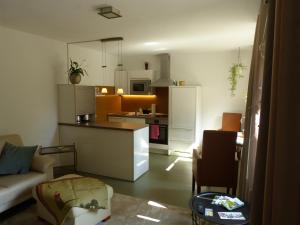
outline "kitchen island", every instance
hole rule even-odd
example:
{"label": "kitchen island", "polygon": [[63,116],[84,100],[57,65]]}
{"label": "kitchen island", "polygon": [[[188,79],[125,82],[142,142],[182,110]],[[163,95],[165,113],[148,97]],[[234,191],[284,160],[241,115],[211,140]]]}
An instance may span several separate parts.
{"label": "kitchen island", "polygon": [[59,123],[60,141],[62,145],[75,143],[77,150],[77,170],[80,171],[98,175],[106,176],[125,180],[134,181],[143,174],[149,170],[149,130],[148,125],[143,124],[139,124],[119,122],[90,122],[88,123]]}

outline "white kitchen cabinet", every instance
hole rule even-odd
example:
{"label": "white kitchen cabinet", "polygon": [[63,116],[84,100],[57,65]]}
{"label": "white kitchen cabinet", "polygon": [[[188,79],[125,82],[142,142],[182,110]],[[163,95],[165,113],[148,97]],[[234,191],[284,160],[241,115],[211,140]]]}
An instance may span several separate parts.
{"label": "white kitchen cabinet", "polygon": [[152,82],[154,78],[154,71],[152,70],[136,70],[134,71],[128,71],[128,81],[127,79],[128,85],[128,94],[130,91],[130,80],[150,80]]}
{"label": "white kitchen cabinet", "polygon": [[131,123],[146,124],[145,122],[145,118],[141,118],[129,117],[123,117],[113,116],[109,116],[108,119],[108,121],[113,122],[124,122]]}
{"label": "white kitchen cabinet", "polygon": [[131,81],[136,80],[149,80],[150,82],[154,81],[154,71],[152,70],[136,70],[134,71],[128,71],[128,93],[132,94],[130,88],[131,90]]}
{"label": "white kitchen cabinet", "polygon": [[152,70],[135,70],[131,71],[128,71],[128,77],[129,81],[131,79],[146,79],[153,80],[154,76],[154,71]]}
{"label": "white kitchen cabinet", "polygon": [[182,152],[190,154],[192,153],[192,149],[198,147],[200,142],[201,130],[201,87],[197,86],[171,86],[169,89],[169,148],[171,152]]}
{"label": "white kitchen cabinet", "polygon": [[198,89],[195,87],[173,87],[171,88],[170,89],[170,97],[171,101],[170,104],[170,108],[171,114],[169,114],[170,116],[170,122],[171,128],[178,129],[193,130],[195,126],[196,118],[196,111],[197,93]]}
{"label": "white kitchen cabinet", "polygon": [[128,90],[128,76],[126,71],[115,71],[115,85],[114,85],[116,89],[116,94],[118,88],[122,88],[124,93],[124,94],[128,94],[129,93]]}
{"label": "white kitchen cabinet", "polygon": [[95,113],[95,88],[92,86],[76,86],[75,89],[75,101],[76,111],[76,115],[93,114]]}
{"label": "white kitchen cabinet", "polygon": [[[111,129],[107,127],[102,128],[98,127],[61,125],[59,126],[60,140],[60,144],[67,145],[74,143],[76,144],[77,158],[77,167],[78,171],[120,179],[134,181],[149,170],[149,131],[148,127],[142,126],[138,129]],[[67,154],[60,154],[60,161],[63,166],[68,162]]]}
{"label": "white kitchen cabinet", "polygon": [[95,115],[95,87],[93,86],[68,85],[68,84],[58,84],[58,98],[59,122],[64,123],[76,123],[76,116],[79,115],[90,114]]}

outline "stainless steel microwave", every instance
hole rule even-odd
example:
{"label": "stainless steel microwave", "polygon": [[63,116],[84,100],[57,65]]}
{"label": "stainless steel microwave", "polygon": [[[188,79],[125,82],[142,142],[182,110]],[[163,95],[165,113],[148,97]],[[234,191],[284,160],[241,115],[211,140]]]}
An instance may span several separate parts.
{"label": "stainless steel microwave", "polygon": [[147,79],[143,80],[139,80],[131,79],[130,82],[130,94],[135,95],[146,95],[151,94],[151,80]]}

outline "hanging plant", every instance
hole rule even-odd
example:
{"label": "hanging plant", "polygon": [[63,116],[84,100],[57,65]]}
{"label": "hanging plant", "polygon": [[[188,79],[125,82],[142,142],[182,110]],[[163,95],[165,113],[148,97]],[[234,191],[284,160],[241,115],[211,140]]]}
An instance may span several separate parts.
{"label": "hanging plant", "polygon": [[230,68],[229,73],[230,71],[230,74],[228,78],[230,85],[231,96],[235,96],[236,86],[237,88],[237,82],[238,78],[242,78],[243,76],[243,70],[246,69],[246,66],[241,63],[240,62],[240,49],[239,47],[238,54],[238,63],[234,63]]}
{"label": "hanging plant", "polygon": [[237,88],[237,82],[238,78],[242,78],[243,76],[243,70],[247,67],[240,63],[236,64],[233,64],[230,69],[230,74],[228,78],[230,85],[231,96],[235,96],[236,86]]}

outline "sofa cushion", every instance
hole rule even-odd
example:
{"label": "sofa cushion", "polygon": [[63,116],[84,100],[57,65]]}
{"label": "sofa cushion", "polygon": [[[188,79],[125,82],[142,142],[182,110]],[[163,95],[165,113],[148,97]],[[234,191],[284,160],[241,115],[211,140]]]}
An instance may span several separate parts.
{"label": "sofa cushion", "polygon": [[23,146],[23,142],[21,138],[18,134],[10,134],[8,135],[0,135],[0,144],[1,142],[3,143],[8,142],[18,146]]}
{"label": "sofa cushion", "polygon": [[1,200],[0,205],[5,204],[5,203],[11,201],[9,200],[14,200],[12,199],[11,199],[11,195],[13,194],[11,194],[9,189],[3,186],[0,186],[0,196]]}
{"label": "sofa cushion", "polygon": [[0,141],[0,156],[2,152],[2,150],[3,148],[6,142],[7,141],[1,140]]}
{"label": "sofa cushion", "polygon": [[2,149],[3,147],[6,142],[8,142],[18,146],[22,146],[23,144],[21,137],[17,134],[10,134],[8,135],[0,135],[0,155],[2,151]]}
{"label": "sofa cushion", "polygon": [[5,143],[0,158],[0,175],[14,174],[21,173],[21,174],[29,172],[29,170],[31,166],[33,157],[35,152],[38,147],[39,146],[19,146],[19,147],[9,143]]}
{"label": "sofa cushion", "polygon": [[47,180],[47,175],[43,173],[33,172],[28,172],[30,173],[14,175],[0,176],[0,199],[1,199],[0,203],[1,205],[27,195],[30,197],[32,188],[38,184]]}

